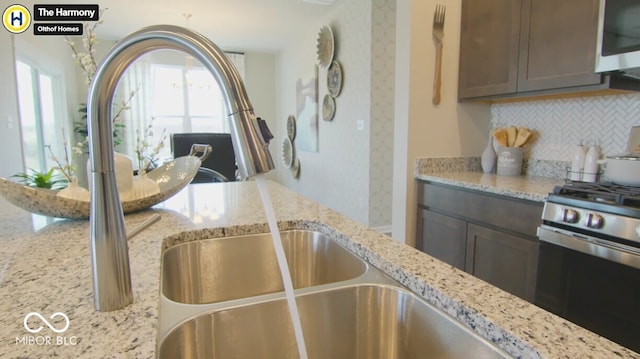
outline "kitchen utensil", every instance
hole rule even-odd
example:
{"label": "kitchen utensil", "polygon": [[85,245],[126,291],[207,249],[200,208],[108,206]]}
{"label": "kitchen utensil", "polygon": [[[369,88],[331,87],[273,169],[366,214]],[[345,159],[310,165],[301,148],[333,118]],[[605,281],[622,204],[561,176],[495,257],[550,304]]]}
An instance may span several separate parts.
{"label": "kitchen utensil", "polygon": [[495,141],[499,146],[503,147],[507,147],[508,145],[507,131],[503,128],[498,128],[494,130],[493,134],[492,134]]}
{"label": "kitchen utensil", "polygon": [[523,153],[523,149],[518,147],[499,147],[497,153],[497,169],[496,173],[499,175],[510,176],[517,176],[521,175],[522,169]]}
{"label": "kitchen utensil", "polygon": [[609,180],[615,184],[631,186],[640,186],[640,155],[634,154],[626,154],[622,155],[606,156],[606,174]]}
{"label": "kitchen utensil", "polygon": [[507,133],[507,146],[509,147],[513,147],[513,145],[514,145],[517,133],[517,129],[515,126],[511,126],[506,129]]}
{"label": "kitchen utensil", "polygon": [[515,141],[514,142],[513,147],[521,147],[528,141],[532,134],[531,130],[527,128],[518,128]]}
{"label": "kitchen utensil", "polygon": [[432,102],[433,104],[438,105],[441,100],[441,77],[442,55],[443,46],[444,26],[446,6],[438,4],[434,13],[433,26],[433,31],[432,31],[436,49],[436,60],[434,82]]}

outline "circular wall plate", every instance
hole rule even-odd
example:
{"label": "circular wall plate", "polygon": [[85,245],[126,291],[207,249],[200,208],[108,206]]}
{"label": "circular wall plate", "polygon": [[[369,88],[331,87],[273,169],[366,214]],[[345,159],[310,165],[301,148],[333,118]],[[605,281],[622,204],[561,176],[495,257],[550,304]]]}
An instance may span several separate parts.
{"label": "circular wall plate", "polygon": [[333,59],[334,55],[334,36],[330,26],[324,25],[320,30],[317,41],[317,52],[319,64],[324,68],[328,67],[331,63]]}
{"label": "circular wall plate", "polygon": [[295,141],[296,131],[296,121],[294,116],[290,115],[287,119],[287,133],[288,137],[291,141]]}
{"label": "circular wall plate", "polygon": [[323,99],[322,112],[323,120],[325,121],[329,121],[333,120],[335,113],[336,107],[335,103],[335,99],[330,95],[326,94]]}
{"label": "circular wall plate", "polygon": [[291,141],[288,137],[283,138],[282,149],[282,160],[285,167],[290,168],[294,162],[295,156],[294,149],[293,145]]}
{"label": "circular wall plate", "polygon": [[327,85],[329,93],[333,97],[337,97],[340,93],[342,88],[343,76],[342,68],[340,64],[337,60],[334,60],[328,70],[327,77]]}
{"label": "circular wall plate", "polygon": [[300,162],[298,158],[295,158],[294,162],[290,169],[292,174],[293,178],[299,178],[300,170]]}

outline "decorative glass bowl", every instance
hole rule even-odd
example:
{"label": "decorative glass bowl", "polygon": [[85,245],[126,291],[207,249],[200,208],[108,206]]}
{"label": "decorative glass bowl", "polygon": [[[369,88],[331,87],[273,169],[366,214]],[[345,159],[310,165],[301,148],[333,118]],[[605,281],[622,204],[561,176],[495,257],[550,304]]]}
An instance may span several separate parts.
{"label": "decorative glass bowl", "polygon": [[[11,203],[30,212],[47,216],[63,218],[80,219],[89,218],[90,202],[62,197],[57,195],[59,191],[26,186],[0,177],[0,194]],[[177,158],[147,173],[146,176],[157,183],[161,192],[121,202],[125,214],[144,210],[171,197],[188,185],[196,174],[201,164],[201,158],[189,155]]]}

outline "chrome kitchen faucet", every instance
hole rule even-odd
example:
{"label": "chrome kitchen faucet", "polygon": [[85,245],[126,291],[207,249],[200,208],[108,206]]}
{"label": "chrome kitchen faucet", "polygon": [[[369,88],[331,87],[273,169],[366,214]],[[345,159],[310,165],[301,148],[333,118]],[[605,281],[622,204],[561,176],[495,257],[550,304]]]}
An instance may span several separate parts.
{"label": "chrome kitchen faucet", "polygon": [[182,27],[167,25],[158,25],[144,28],[125,37],[113,47],[97,70],[88,95],[87,105],[91,176],[90,236],[95,309],[99,311],[108,311],[120,309],[132,303],[133,299],[127,242],[122,207],[117,189],[114,168],[111,111],[114,94],[119,81],[128,66],[141,56],[149,52],[161,49],[171,49],[185,52],[201,62],[214,76],[221,88],[229,118],[233,145],[240,175],[246,177],[267,172],[274,168],[273,160],[268,150],[268,141],[265,137],[266,127],[257,120],[242,81],[237,71],[220,49],[206,37]]}

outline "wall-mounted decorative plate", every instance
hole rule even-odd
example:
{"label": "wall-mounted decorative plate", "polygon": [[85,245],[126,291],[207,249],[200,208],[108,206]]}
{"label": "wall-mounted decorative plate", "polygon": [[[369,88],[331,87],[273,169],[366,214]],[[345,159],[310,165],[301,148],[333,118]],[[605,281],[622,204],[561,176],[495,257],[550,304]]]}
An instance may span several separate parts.
{"label": "wall-mounted decorative plate", "polygon": [[295,158],[294,162],[290,169],[292,174],[293,178],[299,178],[300,168],[300,162],[298,158]]}
{"label": "wall-mounted decorative plate", "polygon": [[342,68],[340,64],[337,60],[334,60],[328,70],[327,77],[327,85],[329,93],[333,97],[337,97],[340,93],[342,88],[343,76]]}
{"label": "wall-mounted decorative plate", "polygon": [[293,144],[289,138],[285,137],[283,140],[282,147],[282,159],[283,163],[287,168],[291,168],[292,164],[294,163],[295,155]]}
{"label": "wall-mounted decorative plate", "polygon": [[290,115],[287,119],[287,133],[288,137],[291,141],[295,141],[296,131],[296,121],[294,116]]}
{"label": "wall-mounted decorative plate", "polygon": [[317,41],[317,51],[318,59],[320,66],[326,68],[330,65],[333,60],[334,54],[334,38],[333,33],[330,26],[324,25],[320,30]]}
{"label": "wall-mounted decorative plate", "polygon": [[335,114],[336,107],[335,102],[335,100],[331,95],[327,94],[324,97],[323,101],[322,112],[323,120],[326,121],[331,121],[333,118]]}

